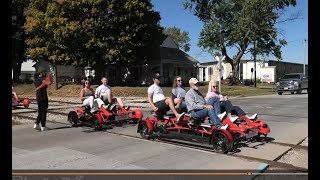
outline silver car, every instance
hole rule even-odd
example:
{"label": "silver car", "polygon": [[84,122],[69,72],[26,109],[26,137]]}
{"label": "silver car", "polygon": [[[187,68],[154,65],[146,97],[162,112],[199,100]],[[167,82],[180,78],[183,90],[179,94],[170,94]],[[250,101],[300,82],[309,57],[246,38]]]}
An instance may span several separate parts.
{"label": "silver car", "polygon": [[292,95],[295,92],[299,94],[305,89],[308,93],[308,80],[304,74],[302,73],[290,73],[292,74],[287,74],[282,77],[278,83],[277,81],[277,91],[279,95],[282,95],[283,92],[291,92]]}

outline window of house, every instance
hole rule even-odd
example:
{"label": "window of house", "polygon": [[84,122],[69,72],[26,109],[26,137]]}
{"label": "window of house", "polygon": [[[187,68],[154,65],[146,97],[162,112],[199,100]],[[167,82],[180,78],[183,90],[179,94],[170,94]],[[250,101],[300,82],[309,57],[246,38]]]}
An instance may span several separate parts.
{"label": "window of house", "polygon": [[27,80],[31,79],[31,74],[26,74],[26,78]]}
{"label": "window of house", "polygon": [[302,75],[302,79],[306,79],[306,76],[304,75]]}

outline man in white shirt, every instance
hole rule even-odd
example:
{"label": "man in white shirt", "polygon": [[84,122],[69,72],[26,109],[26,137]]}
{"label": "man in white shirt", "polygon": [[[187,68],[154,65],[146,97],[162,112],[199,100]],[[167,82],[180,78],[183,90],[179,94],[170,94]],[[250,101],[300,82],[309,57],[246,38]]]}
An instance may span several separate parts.
{"label": "man in white shirt", "polygon": [[160,75],[157,73],[153,78],[153,80],[154,84],[149,87],[148,90],[148,99],[149,103],[158,116],[160,116],[165,115],[167,111],[171,110],[175,115],[177,118],[178,124],[181,124],[184,116],[184,113],[179,114],[176,110],[173,102],[172,98],[166,98],[164,95],[163,91],[159,85],[160,83]]}
{"label": "man in white shirt", "polygon": [[117,101],[121,107],[123,107],[123,103],[121,99],[122,98],[114,98],[112,94],[112,90],[111,86],[107,85],[108,81],[109,80],[105,77],[102,77],[101,82],[103,83],[98,87],[97,88],[95,92],[95,98],[100,98],[104,101],[106,105],[108,104],[112,104],[116,102]]}

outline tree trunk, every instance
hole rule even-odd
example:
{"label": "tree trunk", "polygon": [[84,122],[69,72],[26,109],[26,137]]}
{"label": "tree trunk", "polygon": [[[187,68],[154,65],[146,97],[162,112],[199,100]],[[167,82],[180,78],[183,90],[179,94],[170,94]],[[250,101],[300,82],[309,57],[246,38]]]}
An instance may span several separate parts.
{"label": "tree trunk", "polygon": [[97,65],[93,67],[95,70],[95,77],[92,83],[97,84],[95,85],[100,85],[101,83],[101,81],[100,81],[102,77],[105,77],[105,66],[103,65]]}
{"label": "tree trunk", "polygon": [[55,90],[59,89],[58,88],[58,74],[56,73],[58,73],[57,69],[57,65],[53,65],[55,77],[54,75],[54,82]]}
{"label": "tree trunk", "polygon": [[238,69],[239,65],[239,62],[235,62],[237,61],[235,59],[234,64],[233,68],[234,68],[233,76],[235,80],[239,80],[239,67]]}
{"label": "tree trunk", "polygon": [[12,78],[13,83],[19,83],[19,79],[21,72],[21,67],[22,63],[21,62],[17,62],[16,65],[15,64],[12,68],[13,72],[13,80]]}

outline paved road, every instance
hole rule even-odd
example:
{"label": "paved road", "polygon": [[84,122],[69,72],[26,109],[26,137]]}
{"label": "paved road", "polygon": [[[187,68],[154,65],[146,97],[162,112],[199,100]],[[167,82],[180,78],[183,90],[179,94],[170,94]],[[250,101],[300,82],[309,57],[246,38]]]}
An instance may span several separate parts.
{"label": "paved road", "polygon": [[[45,132],[39,132],[34,130],[28,126],[22,125],[13,127],[13,169],[125,169],[244,169],[256,169],[262,167],[260,162],[255,162],[219,154],[214,154],[189,148],[184,148],[152,141],[141,140],[113,135],[107,132],[93,132],[87,129],[81,128],[64,128],[64,124],[47,124],[52,130]],[[251,113],[257,112],[260,118],[265,120],[271,128],[270,138],[274,141],[286,143],[296,144],[308,136],[308,94],[301,94],[287,95],[285,94],[281,96],[277,95],[271,95],[241,98],[232,98],[233,104],[241,106],[246,112]],[[273,144],[255,143],[250,143],[238,148],[239,154],[266,159],[273,160],[289,148]],[[118,127],[108,131],[120,132],[126,134],[139,136],[136,132],[136,126],[128,126],[124,127]],[[144,111],[144,117],[148,116],[148,111]]]}

